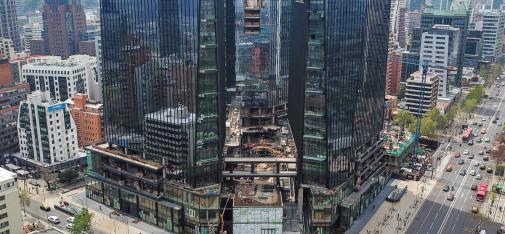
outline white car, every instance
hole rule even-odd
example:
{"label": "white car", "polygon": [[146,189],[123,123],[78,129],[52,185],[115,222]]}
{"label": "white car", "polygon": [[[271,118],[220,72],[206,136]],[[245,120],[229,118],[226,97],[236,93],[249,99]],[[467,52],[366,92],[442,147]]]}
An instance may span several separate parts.
{"label": "white car", "polygon": [[474,164],[473,165],[477,167],[481,166],[480,165],[480,163],[478,162],[474,162]]}
{"label": "white car", "polygon": [[48,219],[48,221],[55,224],[59,224],[60,222],[59,218],[56,216],[49,216]]}
{"label": "white car", "polygon": [[490,138],[485,138],[485,142],[490,142]]}
{"label": "white car", "polygon": [[66,220],[67,222],[72,223],[73,223],[75,218],[71,216],[72,217],[68,217]]}
{"label": "white car", "polygon": [[482,121],[485,122],[487,120],[484,118],[482,118]]}
{"label": "white car", "polygon": [[476,178],[477,180],[481,180],[482,178],[483,177],[479,174],[477,174]]}
{"label": "white car", "polygon": [[464,150],[463,154],[466,155],[470,154],[469,153],[469,151],[468,150]]}
{"label": "white car", "polygon": [[67,229],[72,229],[74,225],[73,223],[68,223],[66,226]]}
{"label": "white car", "polygon": [[477,175],[476,174],[475,170],[471,170],[469,174],[473,176]]}

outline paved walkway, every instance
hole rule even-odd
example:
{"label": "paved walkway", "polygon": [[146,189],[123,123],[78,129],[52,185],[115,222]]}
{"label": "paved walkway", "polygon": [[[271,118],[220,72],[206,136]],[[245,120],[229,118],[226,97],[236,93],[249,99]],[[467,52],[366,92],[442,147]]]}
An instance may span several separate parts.
{"label": "paved walkway", "polygon": [[371,210],[367,209],[364,213],[353,225],[346,233],[378,234],[401,233],[405,233],[409,226],[411,221],[415,216],[424,201],[435,185],[437,180],[443,173],[452,155],[452,152],[447,152],[447,156],[445,156],[446,143],[440,149],[435,152],[434,157],[441,156],[441,161],[437,161],[435,171],[433,171],[433,179],[431,179],[431,172],[426,172],[422,179],[418,181],[407,180],[407,181],[392,179],[387,185],[391,184],[393,188],[396,185],[401,188],[407,186],[407,191],[399,202],[395,203],[387,202],[383,202],[385,197],[378,201],[374,200],[374,204],[382,204],[375,210]]}

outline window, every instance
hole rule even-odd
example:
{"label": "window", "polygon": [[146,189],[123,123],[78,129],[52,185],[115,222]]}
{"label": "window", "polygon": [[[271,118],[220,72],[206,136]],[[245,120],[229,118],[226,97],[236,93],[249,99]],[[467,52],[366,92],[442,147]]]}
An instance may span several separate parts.
{"label": "window", "polygon": [[276,229],[272,228],[262,228],[261,230],[261,234],[276,234]]}
{"label": "window", "polygon": [[2,219],[8,217],[8,214],[6,213],[4,213],[0,215],[0,219]]}

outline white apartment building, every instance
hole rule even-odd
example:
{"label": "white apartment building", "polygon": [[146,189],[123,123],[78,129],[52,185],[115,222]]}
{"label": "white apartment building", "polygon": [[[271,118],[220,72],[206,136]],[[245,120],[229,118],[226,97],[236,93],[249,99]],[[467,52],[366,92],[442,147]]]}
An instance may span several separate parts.
{"label": "white apartment building", "polygon": [[74,97],[76,93],[88,94],[89,98],[95,100],[95,98],[100,92],[100,88],[96,76],[96,58],[88,55],[74,55],[63,61],[59,56],[52,56],[45,59],[41,59],[25,65],[22,67],[23,81],[29,83],[31,91],[49,91],[54,100],[63,102],[69,98]]}
{"label": "white apartment building", "polygon": [[0,38],[0,60],[5,59],[9,59],[13,54],[14,56],[14,47],[13,43],[11,39],[4,38]]}
{"label": "white apartment building", "polygon": [[[459,55],[460,29],[452,27],[448,25],[434,25],[430,30],[422,34],[420,56],[420,62],[429,64],[429,72],[435,72],[441,75],[438,87],[438,96],[443,97],[447,97],[450,91],[449,86],[450,81],[453,80],[456,75],[456,69]],[[422,63],[418,68],[422,72]]]}
{"label": "white apartment building", "polygon": [[[98,87],[102,87],[101,80],[102,82],[102,68],[103,66],[101,60],[102,62],[102,51],[101,36],[96,36],[95,39],[95,43],[96,63],[96,79],[98,83]],[[101,102],[102,102],[102,98],[103,96],[100,88],[97,96],[96,96],[94,100]]]}
{"label": "white apartment building", "polygon": [[10,234],[19,233],[24,233],[23,228],[22,210],[20,202],[19,194],[19,190],[17,186],[16,178],[16,174],[3,168],[0,168],[0,233],[12,233]]}
{"label": "white apartment building", "polygon": [[425,83],[423,85],[422,78],[422,71],[416,71],[410,75],[409,79],[407,79],[406,91],[405,95],[406,105],[402,108],[409,111],[413,114],[417,115],[420,103],[421,113],[422,116],[425,113],[430,109],[436,107],[437,100],[438,84],[440,78],[439,74],[432,72],[428,72]]}
{"label": "white apartment building", "polygon": [[78,144],[76,126],[69,109],[66,103],[60,102],[55,102],[51,100],[49,92],[35,91],[28,95],[26,101],[21,102],[19,111],[18,122],[18,132],[21,156],[29,160],[45,166],[66,161],[78,157]]}
{"label": "white apartment building", "polygon": [[503,45],[503,38],[505,23],[505,12],[500,10],[485,10],[481,12],[483,17],[482,24],[482,60],[492,62],[500,61],[503,57],[502,49]]}

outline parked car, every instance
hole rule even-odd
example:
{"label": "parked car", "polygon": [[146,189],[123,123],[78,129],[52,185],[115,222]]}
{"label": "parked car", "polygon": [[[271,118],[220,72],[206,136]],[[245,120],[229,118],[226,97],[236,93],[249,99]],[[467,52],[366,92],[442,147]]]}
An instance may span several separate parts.
{"label": "parked car", "polygon": [[468,140],[467,144],[469,145],[473,145],[474,144],[473,140]]}
{"label": "parked car", "polygon": [[48,219],[48,221],[55,224],[59,224],[60,222],[59,218],[56,216],[49,216]]}
{"label": "parked car", "polygon": [[476,174],[475,170],[471,170],[469,174],[473,176],[477,175]]}
{"label": "parked car", "polygon": [[454,194],[453,193],[449,193],[447,197],[447,200],[452,201],[454,200]]}
{"label": "parked car", "polygon": [[486,171],[489,173],[492,173],[493,171],[494,170],[490,167],[488,167]]}
{"label": "parked car", "polygon": [[474,154],[472,154],[467,157],[470,159],[474,159]]}
{"label": "parked car", "polygon": [[480,163],[479,165],[479,162],[474,162],[474,164],[473,165],[477,167],[479,167]]}
{"label": "parked car", "polygon": [[458,162],[458,164],[462,165],[463,163],[464,165],[464,159],[460,159]]}
{"label": "parked car", "polygon": [[464,150],[463,154],[466,155],[467,155],[469,154],[469,150],[465,149],[467,150]]}
{"label": "parked car", "polygon": [[460,152],[456,152],[453,154],[455,158],[459,158],[461,155],[461,153]]}
{"label": "parked car", "polygon": [[453,170],[453,166],[452,165],[448,165],[446,168],[447,173],[448,172],[451,172]]}
{"label": "parked car", "polygon": [[46,211],[51,211],[51,207],[47,205],[44,204],[40,206],[40,209]]}
{"label": "parked car", "polygon": [[483,159],[484,161],[488,161],[489,160],[489,156],[484,156]]}
{"label": "parked car", "polygon": [[484,153],[483,149],[482,151],[481,149],[478,153],[479,155],[483,155]]}
{"label": "parked car", "polygon": [[75,218],[71,216],[72,217],[68,217],[66,220],[67,222],[72,223],[73,223]]}
{"label": "parked car", "polygon": [[476,178],[477,180],[481,180],[482,178],[483,177],[479,174],[477,174]]}
{"label": "parked car", "polygon": [[479,137],[476,141],[477,143],[481,143],[482,141],[481,137],[480,139]]}
{"label": "parked car", "polygon": [[485,170],[486,168],[487,167],[483,164],[481,164],[479,168],[481,169],[479,170]]}
{"label": "parked car", "polygon": [[443,190],[443,191],[448,192],[450,189],[449,185],[444,185]]}
{"label": "parked car", "polygon": [[474,184],[471,186],[471,190],[477,190],[477,186],[478,185]]}
{"label": "parked car", "polygon": [[466,170],[461,170],[459,174],[463,176],[467,175],[466,174]]}
{"label": "parked car", "polygon": [[481,134],[486,134],[487,130],[486,132],[486,128],[482,128],[480,131]]}
{"label": "parked car", "polygon": [[486,142],[490,142],[490,138],[486,138],[485,141]]}
{"label": "parked car", "polygon": [[73,223],[68,223],[66,226],[67,229],[72,229],[74,225]]}

